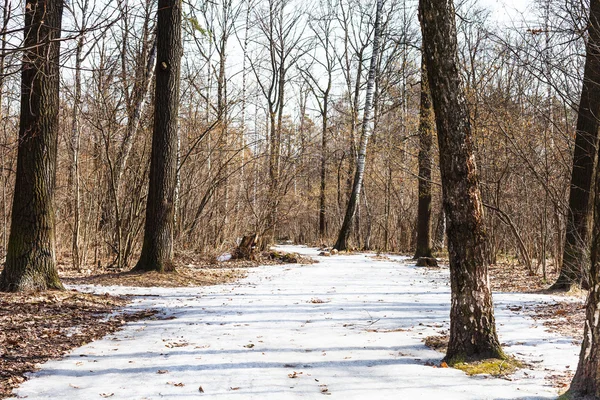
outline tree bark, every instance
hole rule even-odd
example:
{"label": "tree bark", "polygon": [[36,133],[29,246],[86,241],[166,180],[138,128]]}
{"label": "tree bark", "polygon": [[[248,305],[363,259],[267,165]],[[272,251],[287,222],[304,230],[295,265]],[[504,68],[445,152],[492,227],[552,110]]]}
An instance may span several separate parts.
{"label": "tree bark", "polygon": [[598,143],[600,104],[600,6],[597,1],[590,1],[589,34],[586,49],[586,61],[584,69],[583,86],[579,105],[569,200],[569,207],[566,222],[566,231],[561,270],[556,282],[552,285],[551,289],[567,291],[574,285],[586,285],[589,241],[590,197],[596,159],[596,150]]}
{"label": "tree bark", "polygon": [[431,238],[431,205],[432,197],[431,190],[432,154],[433,134],[435,127],[435,117],[431,100],[425,60],[422,54],[421,77],[421,96],[420,111],[419,134],[419,152],[418,156],[419,172],[417,230],[417,236],[416,251],[414,257],[416,259],[423,257],[432,257]]}
{"label": "tree bark", "polygon": [[445,214],[443,205],[443,201],[441,207],[438,217],[436,225],[433,244],[433,248],[432,250],[437,252],[442,251],[444,247],[445,237],[445,230],[446,226],[445,219]]}
{"label": "tree bark", "polygon": [[377,0],[377,4],[374,31],[373,47],[367,81],[366,95],[362,126],[361,139],[356,163],[356,167],[352,191],[347,207],[344,220],[341,228],[334,248],[338,250],[346,250],[348,247],[348,241],[352,231],[353,222],[358,204],[360,199],[360,193],[363,182],[368,141],[373,129],[373,120],[372,116],[373,98],[377,65],[380,50],[381,28],[381,17],[383,6],[383,0]]}
{"label": "tree bark", "polygon": [[12,209],[11,229],[5,267],[0,277],[0,291],[28,291],[52,289],[63,289],[56,270],[54,193],[56,177],[57,149],[59,122],[59,58],[63,0],[26,0],[25,7],[24,51],[22,68],[20,123],[15,190]]}
{"label": "tree bark", "polygon": [[444,206],[447,218],[447,229],[451,287],[450,337],[445,361],[450,364],[462,360],[473,360],[494,357],[505,358],[497,337],[485,250],[485,236],[483,220],[483,209],[471,139],[471,129],[466,100],[459,73],[458,64],[455,13],[452,0],[419,0],[419,10],[428,75],[437,127]]}
{"label": "tree bark", "polygon": [[[600,268],[599,264],[600,252],[600,175],[596,174],[595,193],[595,209],[591,245],[591,265],[589,273],[590,290],[588,295],[586,311],[586,320],[584,328],[584,338],[581,349],[578,367],[567,395],[569,399],[600,399],[600,319],[598,315],[600,311]],[[589,140],[597,140],[598,122],[596,117],[600,100],[599,72],[600,54],[598,47],[600,43],[600,2],[593,0],[590,3],[590,11],[589,35],[586,52],[586,61],[581,102],[579,110],[576,140],[585,137]],[[568,254],[565,248],[563,270],[567,264],[566,256],[572,257],[572,253]],[[578,195],[589,198],[590,192],[578,191]],[[574,159],[573,181],[575,177],[576,159]],[[571,185],[571,196],[575,193]],[[570,213],[568,217],[574,217],[575,213]],[[580,174],[585,174],[583,169]],[[571,244],[565,243],[565,247]]]}
{"label": "tree bark", "polygon": [[182,21],[180,0],[160,0],[158,4],[157,19],[157,56],[154,123],[151,157],[150,176],[143,246],[140,258],[134,270],[166,272],[173,271],[173,241],[175,194],[177,173],[177,149],[180,70],[182,51],[181,26]]}
{"label": "tree bark", "polygon": [[322,122],[322,132],[320,178],[319,207],[319,239],[323,240],[326,236],[326,161],[327,141],[328,119],[328,113],[329,89],[331,86],[331,73],[329,76],[329,83],[328,88],[324,95],[323,101]]}
{"label": "tree bark", "polygon": [[[579,360],[578,367],[567,395],[569,399],[600,399],[600,320],[598,316],[600,312],[600,218],[600,175],[596,174],[594,223],[593,227],[591,245],[591,265],[589,277],[590,289],[587,300],[586,313],[586,321],[584,327],[584,335]],[[597,6],[598,2],[591,1],[591,13],[598,11]]]}

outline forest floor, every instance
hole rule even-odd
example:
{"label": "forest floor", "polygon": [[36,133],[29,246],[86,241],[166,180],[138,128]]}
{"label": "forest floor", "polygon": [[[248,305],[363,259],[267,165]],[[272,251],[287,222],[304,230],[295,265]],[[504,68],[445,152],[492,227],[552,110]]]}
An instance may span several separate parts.
{"label": "forest floor", "polygon": [[77,285],[78,290],[115,295],[134,295],[125,309],[128,313],[157,311],[152,317],[122,324],[122,329],[77,349],[62,359],[47,362],[14,392],[17,396],[32,399],[89,399],[107,397],[118,399],[195,398],[203,394],[216,399],[254,398],[319,398],[324,395],[349,399],[443,398],[448,399],[548,399],[556,397],[576,367],[579,349],[576,332],[560,332],[544,323],[566,318],[565,303],[580,311],[583,299],[535,293],[494,293],[497,327],[504,349],[527,366],[509,375],[492,376],[470,376],[440,364],[443,354],[424,345],[425,339],[447,335],[450,292],[447,268],[417,268],[407,257],[359,254],[318,257],[315,249],[282,246],[283,251],[298,252],[318,258],[321,263],[310,265],[292,264],[260,267],[249,270],[247,277],[237,282],[205,287],[153,288]]}
{"label": "forest floor", "polygon": [[[23,382],[27,373],[35,371],[38,365],[52,359],[59,358],[73,349],[116,331],[128,322],[155,317],[156,310],[138,310],[131,312],[123,308],[132,300],[128,294],[113,296],[99,289],[96,294],[79,292],[74,290],[27,294],[0,293],[0,399],[9,397],[13,389]],[[115,285],[137,287],[178,287],[203,286],[232,283],[246,277],[248,268],[263,265],[273,265],[293,261],[314,262],[310,259],[300,257],[290,258],[276,252],[266,252],[257,255],[254,261],[233,260],[223,263],[210,258],[179,254],[176,260],[178,267],[178,274],[135,273],[107,268],[88,268],[75,271],[68,263],[59,264],[59,273],[64,284],[71,285],[80,284],[106,286]]]}

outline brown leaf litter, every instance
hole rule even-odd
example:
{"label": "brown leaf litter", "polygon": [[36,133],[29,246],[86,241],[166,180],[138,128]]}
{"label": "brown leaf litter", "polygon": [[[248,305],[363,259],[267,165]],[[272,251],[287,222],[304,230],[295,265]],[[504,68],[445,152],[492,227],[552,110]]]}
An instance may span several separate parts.
{"label": "brown leaf litter", "polygon": [[247,276],[247,269],[261,265],[278,265],[291,263],[308,264],[315,263],[312,259],[303,257],[293,253],[285,253],[273,251],[257,254],[254,260],[231,260],[223,262],[216,261],[216,257],[187,253],[177,254],[175,261],[176,267],[176,272],[163,274],[156,272],[134,272],[127,270],[118,270],[109,266],[102,268],[90,268],[79,271],[74,270],[68,265],[63,264],[59,266],[59,273],[63,282],[67,284],[79,284],[108,286],[161,287],[179,287],[215,285],[235,282]]}
{"label": "brown leaf litter", "polygon": [[26,379],[24,373],[36,371],[36,364],[42,363],[50,359],[61,357],[71,350],[118,330],[127,322],[146,318],[156,313],[152,310],[142,311],[130,314],[121,314],[105,319],[108,315],[127,304],[129,299],[107,295],[96,295],[81,293],[74,291],[49,291],[41,293],[26,294],[0,293],[0,398],[10,397],[13,389]]}

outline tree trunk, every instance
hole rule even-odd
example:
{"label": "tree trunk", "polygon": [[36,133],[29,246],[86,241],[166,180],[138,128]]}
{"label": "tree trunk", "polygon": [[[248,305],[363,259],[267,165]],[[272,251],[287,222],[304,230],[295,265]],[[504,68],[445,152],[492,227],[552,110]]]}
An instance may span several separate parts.
{"label": "tree trunk", "polygon": [[359,148],[353,185],[344,220],[336,243],[334,247],[338,250],[346,250],[348,247],[348,240],[352,231],[353,222],[360,197],[360,193],[363,181],[366,159],[367,147],[368,141],[373,129],[373,120],[371,115],[373,106],[373,99],[375,78],[380,48],[381,24],[381,17],[383,6],[383,0],[377,0],[377,5],[375,21],[373,46],[367,82],[366,96],[365,103],[362,126],[361,139]]}
{"label": "tree trunk", "polygon": [[437,252],[442,251],[444,247],[446,222],[445,221],[445,214],[443,206],[443,201],[436,225],[435,232],[433,247],[433,251]]}
{"label": "tree trunk", "polygon": [[59,122],[59,58],[63,0],[27,0],[25,6],[24,54],[22,70],[20,124],[18,147],[16,180],[12,211],[11,229],[5,267],[0,277],[0,291],[27,291],[53,289],[63,289],[56,270],[54,193],[56,177],[57,149]]}
{"label": "tree trunk", "polygon": [[437,127],[444,206],[447,218],[447,229],[451,287],[450,338],[445,360],[450,364],[459,360],[473,360],[494,357],[505,358],[496,334],[492,299],[488,275],[488,266],[485,257],[485,236],[483,220],[483,211],[471,139],[471,129],[466,101],[458,69],[457,45],[454,7],[452,0],[420,0],[419,9],[428,75]]}
{"label": "tree trunk", "polygon": [[589,36],[586,48],[586,61],[584,71],[583,86],[579,105],[569,200],[569,206],[566,223],[566,233],[563,251],[563,259],[560,274],[556,282],[552,285],[551,289],[568,291],[573,284],[580,285],[585,284],[587,270],[589,239],[589,224],[591,191],[598,140],[600,104],[600,4],[593,0],[590,4]]}
{"label": "tree trunk", "polygon": [[[600,311],[600,267],[599,263],[600,249],[600,175],[596,174],[595,201],[595,207],[593,231],[591,245],[591,265],[589,277],[591,289],[588,294],[586,312],[586,321],[584,327],[584,338],[581,349],[578,367],[567,395],[569,399],[600,399],[600,319],[598,315]],[[598,8],[593,6],[599,2],[592,2],[591,13],[598,12]]]}
{"label": "tree trunk", "polygon": [[431,238],[431,202],[432,198],[431,191],[432,151],[433,134],[435,127],[435,117],[431,101],[426,65],[423,54],[422,58],[421,75],[421,96],[420,111],[419,134],[419,153],[418,157],[419,169],[417,236],[416,251],[414,257],[416,259],[423,257],[432,257]]}
{"label": "tree trunk", "polygon": [[[326,161],[328,120],[328,111],[329,91],[330,83],[327,90],[324,94],[322,112],[322,134],[321,157],[320,185],[319,208],[319,239],[323,240],[326,236]],[[331,82],[331,73],[330,75],[329,82]]]}
{"label": "tree trunk", "polygon": [[[586,322],[584,328],[584,338],[581,349],[578,367],[567,395],[569,399],[576,399],[585,398],[596,399],[600,398],[600,319],[597,315],[600,311],[600,270],[599,266],[600,246],[600,175],[596,174],[595,195],[595,207],[593,231],[591,245],[591,266],[589,274],[590,291],[588,295],[586,313]],[[597,140],[598,121],[596,117],[600,100],[599,72],[598,68],[600,63],[598,47],[600,43],[600,2],[591,0],[590,11],[589,36],[587,46],[582,96],[579,110],[576,141],[584,136],[591,140]],[[566,247],[570,244],[565,243],[563,270],[567,264],[567,256],[572,258],[572,253],[568,253]],[[578,196],[585,197],[589,200],[590,192],[578,191]],[[572,183],[576,178],[577,158],[575,158]],[[570,205],[574,193],[572,184]],[[576,216],[574,212],[569,214],[570,218]],[[579,147],[575,148],[576,155]],[[567,226],[574,221],[570,220]],[[585,170],[581,170],[582,176]],[[586,168],[591,166],[587,163]]]}
{"label": "tree trunk", "polygon": [[180,76],[180,68],[182,52],[181,25],[181,2],[177,0],[160,0],[158,4],[157,19],[157,56],[154,123],[151,157],[150,176],[143,246],[140,258],[134,270],[167,272],[175,269],[172,260],[173,250],[174,211],[177,168],[177,140]]}

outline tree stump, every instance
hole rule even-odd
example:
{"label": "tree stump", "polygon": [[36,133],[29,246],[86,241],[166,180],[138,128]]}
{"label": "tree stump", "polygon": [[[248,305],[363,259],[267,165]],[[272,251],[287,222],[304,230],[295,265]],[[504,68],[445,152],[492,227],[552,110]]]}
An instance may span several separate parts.
{"label": "tree stump", "polygon": [[242,239],[240,243],[233,253],[231,258],[238,259],[254,259],[254,252],[256,248],[258,241],[259,237],[257,233],[254,233],[249,235],[245,235]]}

